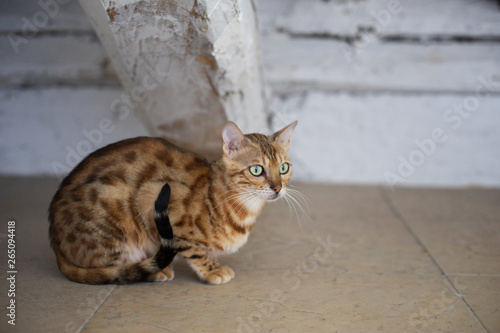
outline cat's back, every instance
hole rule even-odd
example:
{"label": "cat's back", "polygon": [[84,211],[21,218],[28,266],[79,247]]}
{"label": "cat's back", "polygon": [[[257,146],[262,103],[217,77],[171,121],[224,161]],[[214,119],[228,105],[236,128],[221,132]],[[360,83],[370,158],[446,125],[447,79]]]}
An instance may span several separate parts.
{"label": "cat's back", "polygon": [[112,198],[123,198],[133,194],[143,183],[150,181],[176,181],[182,183],[188,183],[192,177],[192,170],[208,172],[209,164],[205,158],[177,146],[164,139],[148,137],[139,137],[113,143],[94,152],[85,158],[62,182],[53,200],[52,206],[58,202],[70,201],[75,202],[89,201],[90,204],[95,204],[98,197],[106,196]]}

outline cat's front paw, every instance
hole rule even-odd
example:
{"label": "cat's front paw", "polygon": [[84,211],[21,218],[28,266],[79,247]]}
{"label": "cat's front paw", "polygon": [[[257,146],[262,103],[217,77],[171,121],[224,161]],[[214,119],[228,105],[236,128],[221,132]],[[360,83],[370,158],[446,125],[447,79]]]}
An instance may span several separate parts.
{"label": "cat's front paw", "polygon": [[207,275],[203,277],[203,280],[210,284],[218,285],[220,284],[224,284],[230,281],[235,275],[234,271],[230,268],[226,266],[219,266],[213,270],[208,273]]}

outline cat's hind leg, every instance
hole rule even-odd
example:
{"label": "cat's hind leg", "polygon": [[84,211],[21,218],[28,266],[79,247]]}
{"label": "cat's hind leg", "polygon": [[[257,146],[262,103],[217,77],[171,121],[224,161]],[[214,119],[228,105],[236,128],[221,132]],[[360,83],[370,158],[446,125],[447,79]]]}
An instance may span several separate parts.
{"label": "cat's hind leg", "polygon": [[147,278],[147,281],[152,282],[161,282],[173,280],[174,276],[174,271],[172,265],[169,265],[159,272],[151,275]]}

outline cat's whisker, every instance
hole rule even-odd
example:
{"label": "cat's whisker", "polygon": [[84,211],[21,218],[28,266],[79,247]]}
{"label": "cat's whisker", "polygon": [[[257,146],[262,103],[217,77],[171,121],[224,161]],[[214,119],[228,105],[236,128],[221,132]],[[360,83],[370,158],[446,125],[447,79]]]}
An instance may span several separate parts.
{"label": "cat's whisker", "polygon": [[244,207],[246,202],[246,197],[242,197],[240,200],[236,201],[236,202],[235,206],[234,203],[229,207],[234,215],[238,216]]}
{"label": "cat's whisker", "polygon": [[287,188],[287,194],[295,198],[301,205],[299,206],[305,205],[307,209],[308,213],[310,211],[309,207],[311,202],[307,196],[306,196],[301,192],[295,189],[291,188]]}
{"label": "cat's whisker", "polygon": [[310,222],[312,220],[309,215],[309,210],[306,211],[302,205],[297,199],[290,195],[289,198],[289,199],[294,205],[297,209],[298,212],[302,218],[302,220]]}
{"label": "cat's whisker", "polygon": [[245,209],[247,202],[246,200],[242,200],[235,208],[236,209],[239,207],[238,211],[236,212],[235,213],[236,216],[240,215],[240,214],[243,210],[244,209]]}
{"label": "cat's whisker", "polygon": [[[299,200],[296,198],[295,198],[293,193],[290,193],[289,197],[298,207],[302,214],[308,221],[312,221],[308,213],[303,207]],[[309,207],[308,210],[309,212]]]}
{"label": "cat's whisker", "polygon": [[294,193],[298,194],[304,201],[310,202],[309,198],[302,193],[302,192],[298,190],[293,188],[294,187],[287,187],[287,190]]}
{"label": "cat's whisker", "polygon": [[241,197],[246,195],[246,192],[244,192],[242,193],[241,191],[233,190],[238,192],[227,197],[216,206],[213,208],[215,209],[226,202],[232,199],[239,199]]}
{"label": "cat's whisker", "polygon": [[292,208],[290,203],[288,199],[285,194],[285,196],[283,196],[284,202],[286,202],[286,203],[288,207],[289,213],[289,219],[287,223],[287,225],[289,225],[292,219]]}
{"label": "cat's whisker", "polygon": [[[223,186],[221,186],[223,187],[214,193],[217,194],[218,194],[233,185],[235,185],[238,183],[235,181],[233,182],[232,182]],[[230,191],[238,191],[238,189],[233,189],[235,188],[228,190]]]}
{"label": "cat's whisker", "polygon": [[296,212],[295,208],[289,198],[285,195],[283,197],[288,205],[288,213],[289,217],[288,220],[288,225],[292,219],[293,213],[295,210],[295,214],[297,215],[297,220],[299,224],[299,226],[302,230],[302,224],[300,223],[300,219],[298,215],[297,214],[297,210]]}
{"label": "cat's whisker", "polygon": [[[287,188],[284,196],[283,196],[289,205],[293,210],[298,220],[299,226],[301,226],[301,219],[300,215],[301,215],[311,222],[311,219],[308,214],[309,208],[309,203],[307,197],[299,191],[293,189]],[[303,204],[307,207],[307,211],[304,209]],[[290,212],[291,216],[293,214]]]}
{"label": "cat's whisker", "polygon": [[232,199],[237,199],[243,195],[242,193],[237,193],[227,197],[223,200],[216,206],[213,208],[215,209],[217,208],[228,201]]}
{"label": "cat's whisker", "polygon": [[263,198],[262,200],[259,196],[258,196],[252,193],[253,198],[250,200],[251,206],[252,207],[250,207],[252,211],[256,211],[261,207]]}
{"label": "cat's whisker", "polygon": [[286,190],[291,192],[291,194],[297,195],[297,197],[301,199],[305,205],[310,206],[308,205],[312,203],[308,197],[298,190],[291,188],[286,188],[288,189]]}
{"label": "cat's whisker", "polygon": [[[228,202],[229,200],[234,199],[238,199],[239,196],[241,196],[241,194],[236,194],[232,196],[227,198],[222,201],[216,206],[214,207],[214,211],[215,210],[220,206]],[[237,201],[239,200],[234,200]]]}
{"label": "cat's whisker", "polygon": [[236,215],[239,215],[241,212],[242,211],[247,207],[248,201],[249,200],[248,197],[245,197],[240,203],[237,207],[241,207],[239,209],[236,213]]}
{"label": "cat's whisker", "polygon": [[228,206],[228,208],[231,212],[233,215],[237,215],[236,210],[241,204],[241,200],[237,200],[233,202]]}
{"label": "cat's whisker", "polygon": [[[244,206],[245,202],[249,199],[247,198],[252,195],[248,190],[244,190],[244,192],[240,192],[236,194],[232,195],[228,198],[227,198],[222,202],[218,205],[216,207],[221,206],[219,205],[231,199],[236,199],[229,206],[234,215],[235,213],[237,216]],[[241,208],[236,213],[236,209],[241,206],[243,207]]]}
{"label": "cat's whisker", "polygon": [[[242,190],[239,188],[232,188],[228,189],[222,189],[214,193],[217,195],[221,195],[222,196],[227,195],[227,194],[232,192],[241,193]],[[222,194],[221,192],[224,190],[224,191]]]}
{"label": "cat's whisker", "polygon": [[247,201],[248,201],[249,195],[248,193],[244,193],[240,195],[237,200],[236,200],[229,205],[228,208],[232,213],[233,215],[238,216],[245,206]]}
{"label": "cat's whisker", "polygon": [[250,192],[246,192],[248,196],[243,199],[245,199],[242,206],[238,212],[237,214],[238,216],[243,209],[247,209],[252,210],[250,206],[251,205],[253,205],[253,202],[257,199],[261,199],[257,197],[257,196]]}
{"label": "cat's whisker", "polygon": [[291,199],[291,197],[288,197],[289,202],[291,203],[291,208],[292,206],[293,212],[294,212],[297,219],[298,224],[301,230],[302,228],[302,220],[296,207],[296,205]]}
{"label": "cat's whisker", "polygon": [[306,206],[308,212],[309,211],[310,211],[309,207],[311,203],[311,202],[307,196],[306,196],[301,192],[297,190],[293,189],[291,189],[290,193],[289,193],[291,197],[295,198],[300,204],[301,202],[301,206],[302,208],[302,204]]}

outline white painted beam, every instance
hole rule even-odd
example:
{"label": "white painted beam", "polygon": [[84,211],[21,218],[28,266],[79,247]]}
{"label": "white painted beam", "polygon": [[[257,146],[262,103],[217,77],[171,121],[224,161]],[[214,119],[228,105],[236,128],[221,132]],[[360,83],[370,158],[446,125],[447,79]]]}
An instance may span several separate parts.
{"label": "white painted beam", "polygon": [[220,129],[226,120],[236,121],[246,132],[266,127],[266,120],[259,63],[259,43],[255,9],[251,0],[193,0],[159,1],[117,0],[112,2],[103,0],[81,0],[80,2],[107,51],[125,89],[132,99],[130,103],[124,102],[122,106],[124,112],[128,112],[131,105],[140,112],[143,120],[153,135],[164,136],[198,151],[209,153],[220,150]]}

